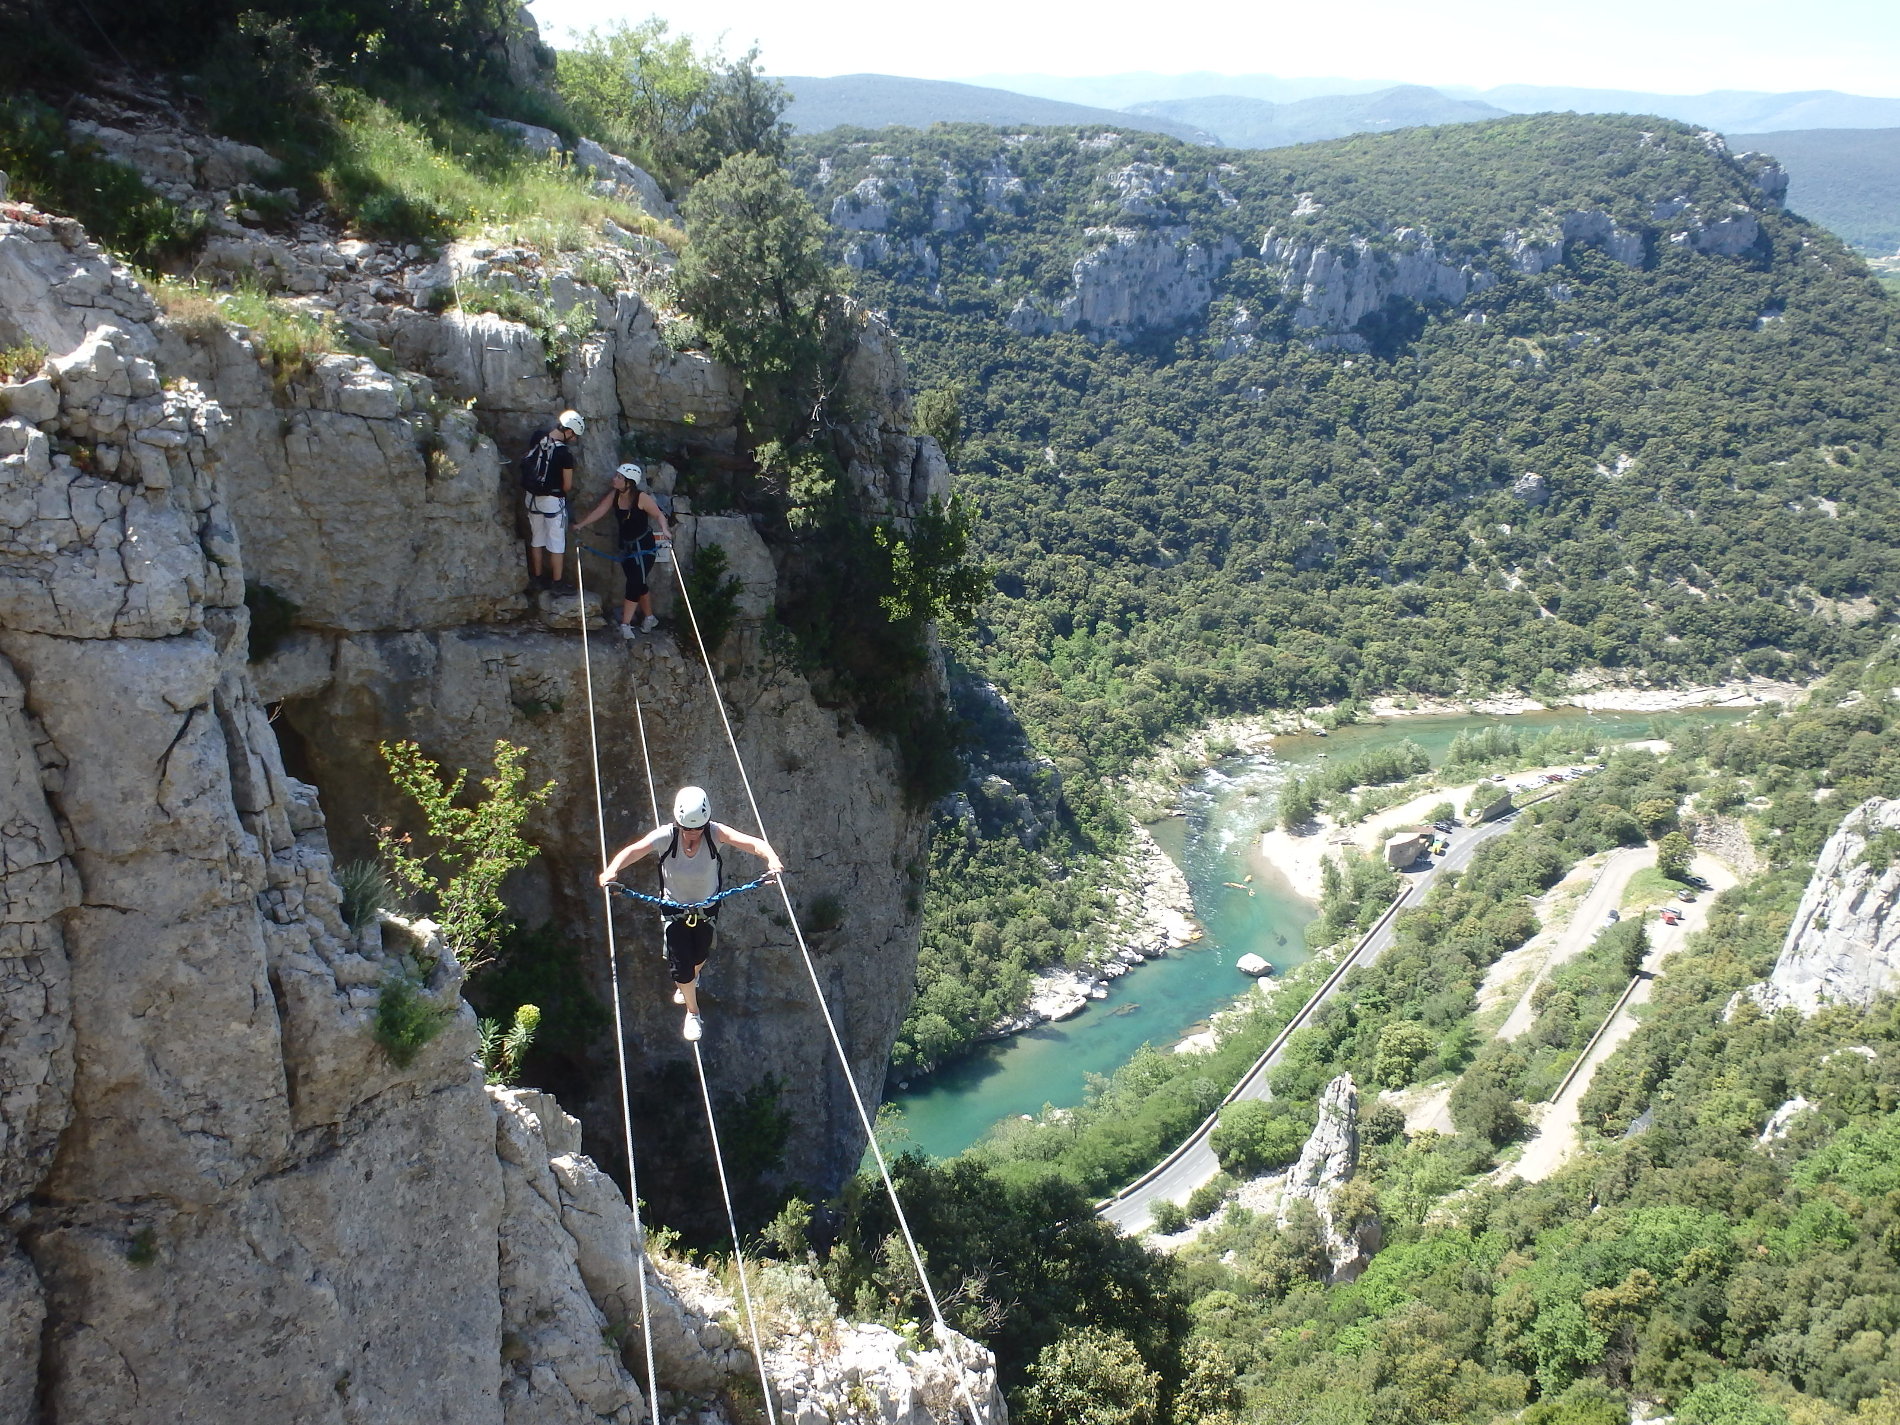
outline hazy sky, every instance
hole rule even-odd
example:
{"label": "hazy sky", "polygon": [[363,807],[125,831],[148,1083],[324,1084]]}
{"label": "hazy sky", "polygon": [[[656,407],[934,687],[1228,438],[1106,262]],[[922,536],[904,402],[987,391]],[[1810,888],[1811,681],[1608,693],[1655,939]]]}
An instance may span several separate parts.
{"label": "hazy sky", "polygon": [[769,73],[820,75],[872,72],[939,78],[1005,73],[1100,75],[1131,71],[1253,73],[1486,86],[1510,82],[1595,86],[1693,94],[1723,88],[1779,91],[1825,89],[1900,96],[1900,2],[1883,0],[1594,0],[1590,5],[1428,6],[1416,0],[1357,0],[1351,4],[1275,3],[1172,5],[1105,0],[1086,6],[1038,0],[961,0],[952,4],[906,4],[901,0],[827,0],[819,4],[764,0],[635,0],[533,0],[532,9],[549,38],[559,41],[568,29],[657,15],[706,42],[723,36],[729,53],[760,43]]}

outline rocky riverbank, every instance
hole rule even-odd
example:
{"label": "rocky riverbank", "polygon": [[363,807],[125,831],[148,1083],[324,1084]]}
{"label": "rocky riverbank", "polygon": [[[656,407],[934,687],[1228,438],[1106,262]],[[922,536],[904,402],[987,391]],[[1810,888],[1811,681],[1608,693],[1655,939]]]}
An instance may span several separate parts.
{"label": "rocky riverbank", "polygon": [[998,1021],[985,1038],[998,1039],[1044,1023],[1072,1018],[1092,1001],[1107,997],[1107,984],[1148,960],[1158,958],[1201,938],[1202,932],[1194,918],[1192,895],[1185,876],[1142,825],[1131,826],[1131,845],[1121,860],[1112,894],[1115,908],[1102,927],[1102,940],[1090,962],[1083,967],[1050,969],[1036,977],[1029,1001],[1021,1012]]}

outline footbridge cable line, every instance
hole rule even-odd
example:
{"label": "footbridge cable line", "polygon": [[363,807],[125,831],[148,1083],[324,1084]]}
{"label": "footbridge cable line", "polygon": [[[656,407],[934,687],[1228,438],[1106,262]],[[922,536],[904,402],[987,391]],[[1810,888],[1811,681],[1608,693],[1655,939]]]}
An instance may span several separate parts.
{"label": "footbridge cable line", "polygon": [[[966,1370],[929,1277],[861,1091],[859,1087],[782,873],[777,879],[777,888],[846,1083],[873,1155],[922,1290],[932,1316],[939,1344],[952,1366],[956,1387],[973,1425],[986,1425],[987,1417],[977,1406],[968,1385]],[[703,639],[686,580],[676,558],[672,561],[676,582],[732,757],[760,836],[767,835],[764,818]]]}
{"label": "footbridge cable line", "polygon": [[[635,1146],[632,1125],[623,1015],[611,892],[601,889],[608,956],[620,1107],[628,1174],[628,1196],[635,1226],[635,1248],[638,1259],[638,1295],[648,1393],[647,1404],[650,1419],[657,1425],[660,1415],[649,1293],[647,1240],[638,1192]],[[596,816],[598,852],[603,872],[609,859],[604,812],[604,798],[587,623],[583,562],[577,549],[574,563],[579,610],[584,686]],[[640,737],[645,748],[643,720]]]}
{"label": "footbridge cable line", "polygon": [[[650,1420],[658,1425],[660,1410],[647,1278],[649,1255],[638,1195],[624,1031],[611,888],[601,887],[608,950],[623,1131],[628,1162],[629,1196],[635,1223],[635,1246],[639,1260],[639,1294]],[[766,1368],[759,1330],[699,1045],[693,1047],[719,1179],[733,1238],[734,1261],[737,1267],[768,1424],[777,1425],[775,1397]],[[603,874],[609,863],[604,814],[604,797],[592,675],[583,561],[576,555],[576,588],[600,863]],[[636,692],[634,702],[650,806],[657,823],[658,806],[642,706]]]}

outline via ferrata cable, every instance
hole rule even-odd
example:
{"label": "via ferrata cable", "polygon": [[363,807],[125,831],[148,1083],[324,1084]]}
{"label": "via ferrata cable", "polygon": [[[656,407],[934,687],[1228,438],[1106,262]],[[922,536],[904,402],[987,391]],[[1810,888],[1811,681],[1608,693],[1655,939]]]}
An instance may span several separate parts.
{"label": "via ferrata cable", "polygon": [[[782,873],[776,880],[786,914],[854,1104],[876,1162],[933,1320],[940,1345],[953,1366],[957,1387],[974,1425],[985,1425],[986,1417],[977,1407],[968,1386],[967,1373],[927,1272],[854,1073],[801,927]],[[764,819],[703,639],[686,581],[676,556],[672,561],[677,583],[721,723],[759,834],[766,837]]]}
{"label": "via ferrata cable", "polygon": [[[622,1125],[628,1168],[628,1197],[635,1225],[635,1249],[639,1259],[638,1294],[648,1391],[647,1405],[650,1418],[657,1425],[660,1415],[647,1276],[648,1268],[647,1242],[638,1192],[623,1018],[611,892],[602,887]],[[597,828],[598,852],[603,874],[609,859],[604,813],[604,800],[592,674],[583,563],[578,548],[574,560],[587,716]]]}
{"label": "via ferrata cable", "polygon": [[[611,886],[602,886],[613,999],[617,1059],[620,1072],[622,1112],[629,1166],[629,1186],[634,1208],[640,1266],[640,1298],[651,1420],[659,1422],[657,1383],[648,1300],[646,1237],[634,1191],[633,1146],[623,1024],[617,967]],[[733,1238],[734,1254],[753,1345],[753,1354],[770,1425],[777,1425],[774,1395],[767,1371],[755,1312],[699,1045],[693,1047],[715,1160]],[[580,604],[579,620],[602,873],[609,864],[604,817],[601,765],[595,713],[584,577],[576,550],[576,589]],[[656,825],[660,817],[642,703],[635,692],[633,699],[651,812]]]}

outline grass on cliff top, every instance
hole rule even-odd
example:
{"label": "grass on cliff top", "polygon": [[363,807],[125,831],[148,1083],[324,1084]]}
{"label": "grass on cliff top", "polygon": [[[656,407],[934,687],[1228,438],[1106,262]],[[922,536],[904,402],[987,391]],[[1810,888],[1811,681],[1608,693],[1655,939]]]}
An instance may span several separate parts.
{"label": "grass on cliff top", "polygon": [[329,91],[337,122],[331,151],[315,181],[336,215],[364,232],[387,238],[437,241],[472,235],[498,226],[530,222],[598,234],[605,221],[676,246],[681,234],[630,203],[593,193],[589,177],[558,160],[542,158],[521,147],[513,138],[458,118],[439,116],[421,121],[361,92],[341,88]]}

